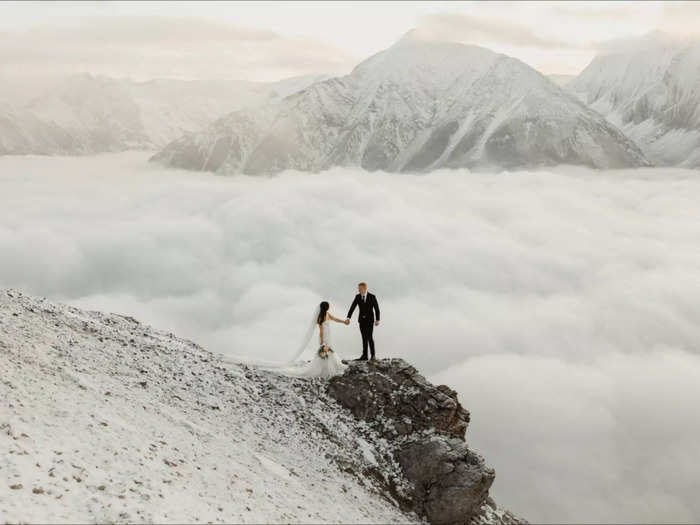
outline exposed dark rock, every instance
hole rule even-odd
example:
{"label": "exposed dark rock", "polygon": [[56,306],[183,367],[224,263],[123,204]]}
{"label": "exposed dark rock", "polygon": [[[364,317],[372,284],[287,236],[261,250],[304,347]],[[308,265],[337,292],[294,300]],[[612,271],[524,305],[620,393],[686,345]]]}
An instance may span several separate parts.
{"label": "exposed dark rock", "polygon": [[470,415],[460,404],[455,391],[444,385],[436,386],[430,383],[412,366],[401,359],[387,359],[367,362],[354,362],[343,375],[332,378],[328,384],[328,393],[356,417],[367,422],[393,445],[393,453],[405,476],[413,486],[413,493],[410,498],[399,503],[435,524],[494,523],[525,523],[506,511],[497,510],[487,494],[495,477],[495,471],[486,465],[482,457],[469,449],[464,438]]}
{"label": "exposed dark rock", "polygon": [[443,436],[434,436],[429,438],[419,439],[402,447],[396,454],[407,478],[414,484],[417,508],[417,512],[428,517],[431,523],[462,523],[479,512],[488,495],[488,491],[495,477],[494,470],[486,466],[483,458],[469,449],[464,441],[454,438],[447,438]]}
{"label": "exposed dark rock", "polygon": [[401,359],[387,359],[368,362],[354,362],[344,375],[333,378],[329,383],[328,390],[330,395],[352,411],[355,417],[371,422],[386,421],[389,425],[380,430],[389,439],[431,429],[438,433],[463,439],[469,422],[469,414],[458,401],[456,392],[445,385],[435,386],[430,383],[412,366]]}

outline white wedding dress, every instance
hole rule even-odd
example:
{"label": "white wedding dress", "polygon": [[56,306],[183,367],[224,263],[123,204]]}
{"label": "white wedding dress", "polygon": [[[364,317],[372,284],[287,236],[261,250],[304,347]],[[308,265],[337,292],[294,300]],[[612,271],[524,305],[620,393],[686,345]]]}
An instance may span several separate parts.
{"label": "white wedding dress", "polygon": [[[343,362],[333,346],[332,332],[331,327],[332,321],[327,320],[323,324],[323,333],[324,337],[323,342],[318,338],[319,344],[315,346],[314,356],[311,361],[301,362],[295,363],[278,370],[285,375],[296,377],[306,377],[310,378],[314,377],[327,378],[343,374],[347,367]],[[323,358],[319,355],[318,350],[322,344],[329,347],[333,350],[328,352],[327,358]]]}

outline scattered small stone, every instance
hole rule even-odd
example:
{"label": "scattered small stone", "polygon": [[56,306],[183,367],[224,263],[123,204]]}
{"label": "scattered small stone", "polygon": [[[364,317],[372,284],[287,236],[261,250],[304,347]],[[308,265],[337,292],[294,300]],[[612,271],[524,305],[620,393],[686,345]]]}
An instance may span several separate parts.
{"label": "scattered small stone", "polygon": [[23,488],[23,486],[21,483],[17,483],[17,484],[10,485],[10,489],[14,490],[18,490]]}
{"label": "scattered small stone", "polygon": [[33,494],[44,494],[44,489],[40,487],[35,487],[37,488],[33,488],[32,491]]}
{"label": "scattered small stone", "polygon": [[106,487],[105,485],[99,485],[97,488],[98,490],[103,491],[107,488]]}

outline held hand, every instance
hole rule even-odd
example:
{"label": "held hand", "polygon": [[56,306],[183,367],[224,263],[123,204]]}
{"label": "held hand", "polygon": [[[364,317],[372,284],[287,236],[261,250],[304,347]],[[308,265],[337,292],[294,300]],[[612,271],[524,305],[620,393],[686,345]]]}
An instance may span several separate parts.
{"label": "held hand", "polygon": [[349,325],[350,324],[350,320],[348,319],[347,318],[344,322],[345,325]]}
{"label": "held hand", "polygon": [[376,322],[375,320],[375,326],[379,326],[380,322],[378,319]]}

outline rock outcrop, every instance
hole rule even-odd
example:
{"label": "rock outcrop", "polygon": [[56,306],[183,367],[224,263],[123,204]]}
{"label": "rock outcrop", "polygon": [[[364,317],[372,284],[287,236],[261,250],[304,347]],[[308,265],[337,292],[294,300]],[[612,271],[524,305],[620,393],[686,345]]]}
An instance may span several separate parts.
{"label": "rock outcrop", "polygon": [[331,396],[352,412],[355,417],[372,423],[387,426],[377,429],[388,439],[394,439],[433,429],[440,434],[463,439],[469,420],[469,414],[459,403],[456,392],[445,385],[435,386],[428,382],[417,370],[402,359],[387,359],[368,362],[354,362],[344,375],[333,378],[329,383],[328,389]]}
{"label": "rock outcrop", "polygon": [[[407,507],[434,524],[458,524],[482,520],[490,507],[488,491],[495,478],[494,470],[488,467],[481,456],[469,449],[465,441],[465,434],[469,421],[469,414],[458,401],[456,392],[445,385],[433,386],[412,366],[399,358],[367,362],[353,363],[346,373],[329,381],[328,393],[357,418],[364,420],[393,446],[393,453],[405,476],[414,487]],[[501,512],[502,522],[522,522],[508,512]],[[485,521],[493,521],[492,516]]]}

